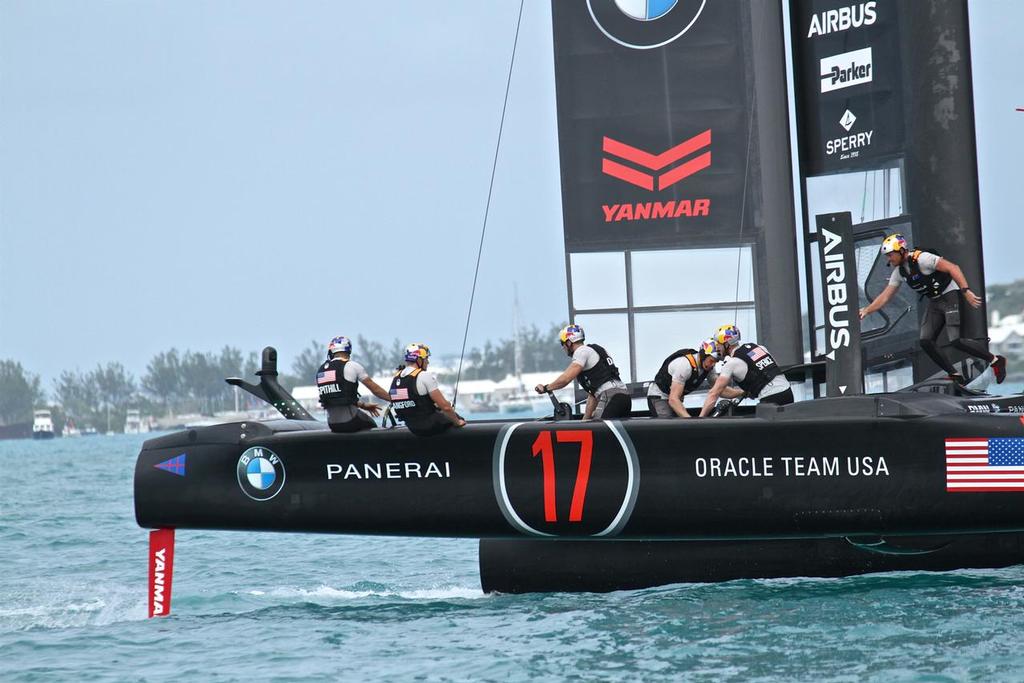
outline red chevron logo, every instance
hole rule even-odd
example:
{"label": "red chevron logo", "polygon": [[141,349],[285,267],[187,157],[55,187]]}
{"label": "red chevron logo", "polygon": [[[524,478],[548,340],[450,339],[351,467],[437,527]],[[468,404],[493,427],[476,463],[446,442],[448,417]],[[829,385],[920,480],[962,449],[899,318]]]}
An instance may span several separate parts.
{"label": "red chevron logo", "polygon": [[[709,147],[711,143],[711,130],[709,129],[659,154],[654,154],[604,136],[602,150],[606,154],[618,157],[650,171],[661,171],[672,164]],[[710,149],[658,175],[639,170],[612,159],[602,158],[602,173],[654,192],[655,179],[657,179],[657,189],[662,190],[710,166],[712,161]]]}

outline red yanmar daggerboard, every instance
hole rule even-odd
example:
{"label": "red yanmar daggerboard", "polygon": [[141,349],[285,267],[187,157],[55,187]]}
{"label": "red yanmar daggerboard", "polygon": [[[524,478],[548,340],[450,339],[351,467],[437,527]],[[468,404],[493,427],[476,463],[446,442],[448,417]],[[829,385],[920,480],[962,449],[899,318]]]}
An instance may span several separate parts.
{"label": "red yanmar daggerboard", "polygon": [[150,532],[149,561],[149,586],[148,595],[149,606],[148,617],[166,616],[170,613],[173,569],[174,539],[174,528],[163,528]]}

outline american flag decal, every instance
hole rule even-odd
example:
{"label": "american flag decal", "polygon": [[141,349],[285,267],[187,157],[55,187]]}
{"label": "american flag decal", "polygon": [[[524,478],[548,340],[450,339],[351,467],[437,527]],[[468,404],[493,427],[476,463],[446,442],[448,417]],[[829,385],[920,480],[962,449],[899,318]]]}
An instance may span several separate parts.
{"label": "american flag decal", "polygon": [[951,438],[945,440],[947,492],[969,492],[1024,491],[1024,438]]}
{"label": "american flag decal", "polygon": [[759,360],[765,356],[767,352],[762,346],[757,346],[748,352],[748,357],[753,361]]}
{"label": "american flag decal", "polygon": [[395,389],[390,389],[390,396],[392,401],[405,400],[409,400],[409,393],[407,388],[399,388]]}
{"label": "american flag decal", "polygon": [[322,384],[333,383],[336,381],[336,370],[328,370],[330,371],[319,372],[317,375],[317,383],[318,385]]}

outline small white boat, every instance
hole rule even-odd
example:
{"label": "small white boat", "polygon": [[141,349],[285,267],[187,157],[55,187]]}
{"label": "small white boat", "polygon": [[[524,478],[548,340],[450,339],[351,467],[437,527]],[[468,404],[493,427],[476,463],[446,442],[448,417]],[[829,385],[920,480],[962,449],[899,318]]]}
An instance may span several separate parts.
{"label": "small white boat", "polygon": [[124,430],[124,434],[136,434],[147,433],[151,430],[148,422],[143,420],[139,409],[129,409],[126,413],[126,418]]}
{"label": "small white boat", "polygon": [[55,437],[52,415],[50,410],[43,409],[34,411],[34,415],[32,433],[34,439],[51,439]]}

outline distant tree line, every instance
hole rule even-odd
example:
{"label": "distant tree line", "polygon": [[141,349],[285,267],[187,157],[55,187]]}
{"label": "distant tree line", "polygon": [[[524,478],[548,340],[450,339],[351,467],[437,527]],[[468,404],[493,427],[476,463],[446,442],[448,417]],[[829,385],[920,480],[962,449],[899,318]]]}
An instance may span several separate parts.
{"label": "distant tree line", "polygon": [[[568,360],[558,341],[558,335],[564,324],[550,326],[544,333],[534,324],[520,331],[519,344],[522,365],[520,371],[526,373],[559,370],[564,369]],[[470,349],[463,360],[462,379],[488,379],[499,381],[515,371],[515,338],[486,341],[483,347]],[[406,342],[395,338],[387,345],[358,335],[353,342],[353,359],[361,363],[372,377],[384,375],[403,365]],[[282,384],[289,386],[286,382],[308,384],[326,358],[325,344],[313,340],[298,356],[291,366],[293,374],[282,379]],[[441,359],[435,356],[433,369],[442,381],[454,382],[458,356],[447,356]],[[451,373],[439,370],[442,365],[451,366]]]}
{"label": "distant tree line", "polygon": [[[175,348],[158,353],[150,360],[142,377],[137,380],[121,363],[110,362],[87,371],[66,369],[55,379],[49,396],[43,389],[39,377],[14,360],[0,360],[0,426],[30,421],[34,409],[46,407],[54,411],[54,424],[62,426],[70,419],[79,428],[92,427],[100,431],[122,431],[127,410],[134,408],[147,415],[160,416],[193,413],[209,414],[235,409],[236,390],[224,382],[225,378],[235,376],[253,381],[260,364],[259,354],[226,346],[218,352],[180,351]],[[462,378],[499,380],[515,371],[515,342],[512,338],[486,342],[483,347],[468,351],[464,360]],[[567,360],[557,341],[559,326],[553,326],[543,333],[534,325],[520,332],[521,372],[562,370]],[[353,356],[374,376],[386,374],[403,363],[405,343],[397,338],[386,344],[360,336],[354,340]],[[286,389],[313,383],[319,367],[326,358],[326,341],[311,341],[293,360],[289,373],[282,372],[278,379]],[[243,392],[239,397],[241,409],[254,406],[259,402]],[[454,381],[454,375],[441,372],[442,381]],[[458,358],[447,357],[447,364],[457,365]]]}
{"label": "distant tree line", "polygon": [[6,425],[26,421],[31,418],[34,407],[44,401],[44,394],[41,388],[39,377],[25,370],[20,363],[10,360],[1,360],[0,365],[0,424]]}
{"label": "distant tree line", "polygon": [[986,299],[988,312],[998,311],[1002,316],[1024,314],[1024,278],[1008,284],[1000,284],[988,285],[986,289]]}

